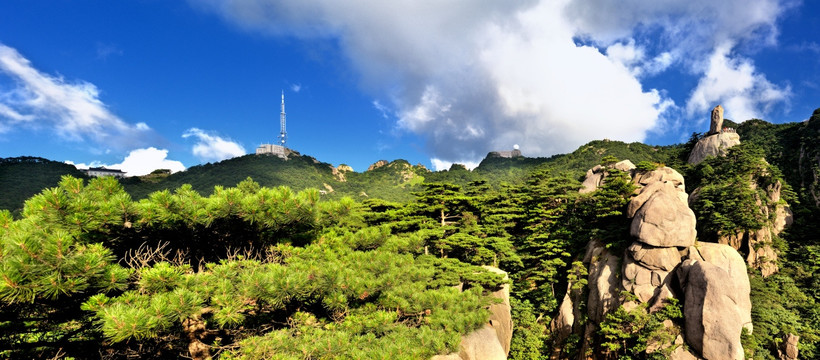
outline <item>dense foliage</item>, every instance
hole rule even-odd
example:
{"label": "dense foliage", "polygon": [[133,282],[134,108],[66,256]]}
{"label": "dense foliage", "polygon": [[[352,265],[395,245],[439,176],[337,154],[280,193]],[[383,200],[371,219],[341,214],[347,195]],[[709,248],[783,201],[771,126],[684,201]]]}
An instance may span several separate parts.
{"label": "dense foliage", "polygon": [[[760,206],[791,204],[796,223],[776,239],[781,272],[766,278],[751,269],[754,332],[742,337],[749,357],[773,360],[787,334],[799,334],[801,357],[820,357],[820,281],[816,275],[820,265],[820,208],[814,196],[820,176],[820,110],[807,123],[774,125],[755,120],[736,125],[744,143],[729,150],[727,157],[711,158],[696,166],[685,165],[687,155],[701,135],[695,133],[687,144],[664,147],[604,140],[592,142],[569,154],[549,158],[489,157],[473,172],[459,165],[435,173],[401,159],[364,172],[346,172],[297,154],[286,161],[273,156],[247,156],[195,167],[176,175],[160,173],[119,182],[110,178],[87,180],[75,175],[41,184],[24,206],[4,204],[0,214],[0,357],[151,358],[304,359],[331,358],[426,358],[456,350],[461,337],[487,322],[490,293],[506,282],[479,265],[491,265],[507,271],[512,289],[512,317],[515,322],[510,359],[542,359],[558,353],[578,355],[582,343],[577,333],[559,343],[548,327],[565,295],[585,300],[588,271],[581,260],[590,239],[600,241],[614,254],[621,254],[632,239],[624,209],[635,189],[627,174],[609,167],[601,188],[589,194],[578,193],[583,172],[596,164],[609,165],[625,157],[637,164],[637,171],[651,171],[664,164],[683,172],[697,218],[699,241],[716,241],[718,237],[768,226]],[[611,358],[663,358],[671,348],[653,348],[675,336],[661,324],[666,320],[680,324],[680,305],[674,302],[651,314],[642,306],[611,311],[593,332],[595,350]],[[781,181],[783,198],[776,204],[768,203],[767,189]],[[7,160],[0,167],[19,181],[18,160]],[[43,162],[55,175],[70,169]],[[581,300],[580,326],[587,323]]]}
{"label": "dense foliage", "polygon": [[75,177],[84,177],[84,174],[71,165],[36,157],[18,157],[14,158],[0,158],[0,209],[6,209],[18,214],[22,210],[22,206],[25,200],[38,193],[44,188],[56,186],[62,175],[71,175]]}
{"label": "dense foliage", "polygon": [[[460,336],[486,323],[486,306],[492,302],[484,293],[501,285],[500,277],[458,260],[423,254],[423,236],[392,237],[386,226],[366,226],[350,200],[319,202],[316,189],[295,193],[286,188],[269,189],[247,180],[235,188],[215,188],[212,195],[203,197],[186,185],[171,193],[163,190],[135,203],[114,178],[97,178],[84,185],[81,179],[65,177],[58,187],[49,189],[27,201],[22,220],[13,220],[9,212],[2,212],[2,266],[0,270],[2,349],[4,356],[27,357],[51,356],[60,353],[83,358],[104,355],[110,357],[174,357],[185,354],[198,359],[221,353],[227,357],[269,358],[271,353],[282,358],[303,357],[307,350],[313,358],[329,353],[355,358],[427,357],[456,349]],[[140,239],[147,241],[140,248],[129,245]]]}

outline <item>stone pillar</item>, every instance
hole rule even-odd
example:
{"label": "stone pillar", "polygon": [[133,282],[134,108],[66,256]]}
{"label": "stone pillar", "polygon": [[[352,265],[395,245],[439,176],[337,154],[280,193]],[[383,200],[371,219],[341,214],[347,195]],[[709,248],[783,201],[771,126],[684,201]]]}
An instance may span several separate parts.
{"label": "stone pillar", "polygon": [[720,133],[722,129],[723,119],[724,110],[721,105],[717,105],[712,111],[711,116],[711,122],[710,126],[709,135],[714,134]]}

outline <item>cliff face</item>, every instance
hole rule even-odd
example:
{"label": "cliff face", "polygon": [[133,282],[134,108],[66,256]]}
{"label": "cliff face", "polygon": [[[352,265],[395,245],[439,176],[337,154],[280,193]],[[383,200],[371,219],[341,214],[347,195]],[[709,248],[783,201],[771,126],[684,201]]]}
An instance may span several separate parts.
{"label": "cliff face", "polygon": [[[696,165],[712,156],[730,158],[709,160],[706,165],[692,167],[690,173],[698,186],[690,195],[685,192],[684,177],[673,169],[664,166],[650,171],[635,169],[627,160],[609,167],[597,166],[587,172],[582,193],[594,192],[606,182],[611,167],[628,173],[637,189],[626,207],[626,214],[631,220],[630,230],[631,242],[624,250],[616,250],[613,246],[594,239],[588,243],[583,263],[588,270],[587,287],[578,290],[571,284],[550,326],[555,341],[550,358],[606,359],[618,345],[618,336],[644,336],[645,346],[642,352],[672,359],[742,359],[746,358],[740,334],[753,332],[750,276],[746,269],[755,269],[765,278],[777,273],[779,252],[774,245],[776,237],[792,223],[793,216],[789,204],[782,199],[785,186],[776,171],[757,153],[743,146],[728,150],[740,144],[740,137],[731,130],[722,128],[722,111],[713,114],[713,123],[709,134],[698,142],[689,157],[689,163]],[[796,354],[798,337],[789,333],[781,358]],[[705,211],[724,200],[733,205],[721,204],[715,216],[743,214],[716,219],[709,218],[708,212],[697,214],[692,210]],[[580,339],[580,353],[563,353],[567,342],[575,338]],[[723,194],[742,194],[730,199],[722,198]],[[709,225],[704,233],[697,232],[703,224]],[[680,317],[672,316],[676,309],[680,309]],[[743,217],[743,224],[732,222]]]}
{"label": "cliff face", "polygon": [[731,147],[740,144],[740,136],[736,133],[727,131],[706,136],[698,141],[688,159],[688,163],[695,165],[701,162],[708,156],[721,156],[726,155],[726,150]]}
{"label": "cliff face", "polygon": [[713,110],[711,114],[710,129],[706,136],[699,140],[690,154],[687,163],[695,165],[703,161],[706,157],[713,156],[725,156],[727,149],[740,143],[740,139],[733,129],[723,127],[723,118],[724,110],[721,105],[717,105]]}
{"label": "cliff face", "polygon": [[[683,318],[676,321],[665,320],[655,339],[647,343],[647,353],[656,352],[672,359],[743,359],[744,355],[740,341],[742,329],[752,330],[751,317],[750,286],[744,260],[734,248],[724,244],[696,242],[695,215],[688,205],[683,176],[673,169],[663,167],[650,171],[630,170],[632,181],[638,188],[627,208],[627,215],[632,218],[631,234],[635,239],[623,253],[614,253],[596,239],[588,244],[584,263],[588,270],[588,288],[581,292],[570,291],[565,297],[551,326],[560,344],[574,333],[582,338],[580,359],[606,359],[606,349],[599,348],[604,340],[600,336],[602,328],[610,326],[607,314],[629,314],[636,317],[648,317],[663,311],[670,304],[682,304]],[[553,358],[565,358],[559,343],[551,354]],[[582,325],[577,320],[584,315],[590,320]],[[683,343],[688,344],[692,352],[684,348]]]}
{"label": "cliff face", "polygon": [[[481,328],[469,334],[462,336],[459,351],[446,355],[438,355],[431,358],[431,360],[506,360],[509,353],[513,330],[510,301],[510,284],[504,284],[502,288],[491,295],[501,301],[489,306],[490,317],[488,323]],[[507,280],[507,273],[497,268],[489,266],[483,266],[486,270],[502,275]]]}

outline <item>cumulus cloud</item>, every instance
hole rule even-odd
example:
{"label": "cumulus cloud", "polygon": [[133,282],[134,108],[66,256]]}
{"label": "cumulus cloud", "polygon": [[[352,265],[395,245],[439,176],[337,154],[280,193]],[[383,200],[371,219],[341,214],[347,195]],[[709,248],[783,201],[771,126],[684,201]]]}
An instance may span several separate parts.
{"label": "cumulus cloud", "polygon": [[[243,28],[280,36],[293,36],[304,39],[325,38],[335,39],[361,77],[361,86],[380,101],[373,105],[384,114],[395,114],[398,127],[424,136],[432,158],[441,164],[478,160],[491,150],[508,149],[517,142],[528,155],[548,155],[571,150],[589,140],[604,138],[636,142],[680,115],[670,113],[681,109],[664,89],[647,88],[641,81],[676,66],[693,77],[708,79],[709,59],[720,44],[776,44],[777,21],[794,2],[790,0],[659,0],[533,0],[509,2],[488,0],[424,1],[390,1],[368,0],[345,2],[314,0],[284,2],[269,0],[190,0],[193,4],[219,14]],[[784,100],[774,84],[767,91],[742,92],[751,110],[767,110],[763,98],[770,103]],[[757,74],[757,84],[766,84],[763,74]]]}
{"label": "cumulus cloud", "polygon": [[146,148],[132,150],[124,159],[121,163],[107,165],[100,162],[93,162],[89,164],[82,163],[76,164],[70,161],[65,162],[71,164],[80,169],[86,169],[90,167],[103,167],[125,171],[127,176],[140,176],[148,174],[157,169],[168,169],[172,172],[185,171],[185,166],[179,161],[167,159],[168,150],[150,147]]}
{"label": "cumulus cloud", "polygon": [[438,171],[449,170],[453,164],[459,164],[464,165],[467,169],[472,170],[476,168],[480,163],[480,161],[464,161],[452,162],[443,160],[436,158],[432,158],[431,161],[434,171]]}
{"label": "cumulus cloud", "polygon": [[219,161],[239,156],[245,155],[246,151],[241,145],[231,140],[207,132],[197,128],[190,128],[181,136],[184,138],[195,137],[197,142],[192,148],[192,153],[202,161]]}
{"label": "cumulus cloud", "polygon": [[692,93],[687,103],[687,112],[692,113],[704,113],[716,104],[721,102],[726,111],[725,117],[742,121],[757,117],[768,112],[773,105],[786,101],[790,94],[790,87],[780,87],[767,80],[765,76],[757,72],[750,60],[742,58],[732,58],[729,52],[731,47],[727,44],[717,48],[710,58],[708,64],[708,69]]}
{"label": "cumulus cloud", "polygon": [[60,137],[72,141],[80,141],[87,140],[107,148],[123,150],[145,145],[146,139],[152,135],[152,131],[145,123],[129,124],[113,114],[99,98],[99,91],[93,84],[85,82],[70,82],[61,77],[45,74],[33,67],[30,61],[13,48],[0,44],[0,81],[5,77],[11,80],[12,86],[0,89],[0,128],[10,129],[20,127],[53,129]]}

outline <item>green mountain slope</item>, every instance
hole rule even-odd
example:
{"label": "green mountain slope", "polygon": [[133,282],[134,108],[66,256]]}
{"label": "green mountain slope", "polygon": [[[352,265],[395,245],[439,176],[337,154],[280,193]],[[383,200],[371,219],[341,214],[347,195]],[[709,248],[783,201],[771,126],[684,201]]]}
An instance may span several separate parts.
{"label": "green mountain slope", "polygon": [[[629,159],[636,163],[640,161],[665,162],[675,161],[676,152],[682,145],[658,147],[637,143],[628,144],[618,141],[601,140],[588,143],[571,153],[544,158],[517,157],[512,159],[488,155],[473,172],[457,164],[445,171],[432,172],[421,165],[412,165],[404,160],[380,161],[374,169],[362,172],[344,171],[343,165],[337,169],[312,157],[293,153],[287,161],[274,156],[251,154],[215,163],[193,166],[185,171],[165,176],[161,174],[127,178],[120,181],[133,199],[141,199],[156,191],[174,189],[189,183],[195,191],[209,195],[215,186],[232,187],[249,177],[264,187],[287,186],[295,190],[314,188],[321,190],[326,198],[335,199],[347,196],[357,199],[376,198],[392,201],[405,202],[413,199],[412,193],[421,190],[420,184],[424,182],[448,182],[463,186],[475,181],[484,181],[496,188],[502,183],[521,184],[530,172],[540,167],[548,167],[560,172],[568,172],[574,177],[582,176],[586,170],[600,163],[602,158],[610,155],[620,159]],[[0,202],[0,209],[20,211],[24,200],[46,188],[55,186],[62,175],[82,176],[81,172],[70,165],[42,158],[6,158],[0,165]]]}
{"label": "green mountain slope", "polygon": [[[750,280],[748,300],[727,303],[728,309],[746,302],[755,331],[750,335],[729,334],[746,352],[744,358],[774,359],[790,340],[803,358],[817,358],[820,353],[820,245],[818,235],[820,160],[820,109],[805,123],[773,125],[756,119],[735,127],[743,143],[694,167],[684,162],[698,134],[689,143],[662,147],[605,140],[590,142],[571,153],[545,158],[488,156],[473,172],[457,164],[446,171],[433,172],[403,160],[381,161],[360,174],[294,153],[287,161],[271,156],[248,155],[171,174],[158,173],[126,180],[65,178],[45,192],[30,177],[48,173],[56,177],[74,167],[37,158],[4,159],[0,166],[2,180],[30,188],[0,188],[41,193],[28,200],[25,217],[0,212],[0,357],[27,358],[63,355],[82,359],[104,353],[113,358],[168,358],[187,354],[193,359],[278,358],[425,358],[457,350],[459,338],[488,323],[489,293],[498,291],[500,282],[475,266],[488,264],[506,271],[510,281],[512,329],[509,359],[569,358],[596,353],[592,358],[668,358],[680,334],[690,346],[699,334],[682,333],[693,317],[687,307],[707,302],[688,297],[696,262],[682,260],[712,251],[733,256],[739,266],[728,278]],[[694,211],[691,240],[695,245],[652,245],[679,262],[658,264],[664,274],[646,266],[651,259],[634,257],[643,246],[633,239],[629,205],[648,192],[638,212],[668,214],[667,206],[646,205],[652,201],[677,202]],[[581,195],[579,181],[586,170],[612,158],[664,164],[677,168],[650,175],[652,164],[641,164],[634,174],[611,168],[597,191]],[[679,186],[645,186],[636,198],[634,180],[684,181],[692,198],[678,197]],[[659,289],[660,283],[671,286],[653,311],[648,302],[628,310],[626,304]],[[757,232],[771,227],[788,202],[794,212],[794,224],[782,232]],[[553,328],[569,307],[581,322]],[[606,284],[608,299],[619,299],[605,316],[601,286]],[[744,241],[739,245],[708,244],[721,239]],[[629,282],[609,278],[635,271]],[[762,266],[773,263],[780,269],[767,275]],[[679,283],[683,261],[688,281]]]}
{"label": "green mountain slope", "polygon": [[17,213],[21,211],[25,200],[47,188],[56,186],[63,175],[70,175],[76,177],[85,178],[84,174],[71,165],[36,157],[17,157],[13,158],[0,158],[0,209],[5,209]]}

